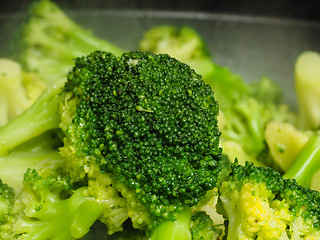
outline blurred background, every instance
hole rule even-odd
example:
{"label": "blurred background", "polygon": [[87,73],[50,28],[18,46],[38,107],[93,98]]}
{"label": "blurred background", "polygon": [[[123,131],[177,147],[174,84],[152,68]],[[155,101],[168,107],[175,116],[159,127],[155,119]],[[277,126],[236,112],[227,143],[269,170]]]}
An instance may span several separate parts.
{"label": "blurred background", "polygon": [[[219,0],[221,1],[213,0],[55,0],[62,8],[79,10],[88,9],[92,10],[97,9],[139,10],[191,11],[233,14],[274,17],[304,20],[315,21],[320,21],[320,0],[272,0],[268,1],[262,0]],[[31,1],[32,0],[0,0],[0,13],[2,14],[7,13],[20,12],[27,8]]]}

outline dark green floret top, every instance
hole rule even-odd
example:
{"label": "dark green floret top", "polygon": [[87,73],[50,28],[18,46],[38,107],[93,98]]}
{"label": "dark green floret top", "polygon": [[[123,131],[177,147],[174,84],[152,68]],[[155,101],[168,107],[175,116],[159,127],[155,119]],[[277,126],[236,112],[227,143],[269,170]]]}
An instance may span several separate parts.
{"label": "dark green floret top", "polygon": [[97,51],[87,56],[76,59],[74,68],[69,74],[63,94],[64,99],[61,109],[69,109],[70,120],[64,115],[62,127],[66,131],[65,148],[70,148],[69,152],[75,152],[76,158],[73,162],[74,166],[79,167],[79,171],[85,174],[93,160],[98,162],[102,172],[113,172],[117,181],[122,183],[134,191],[138,198],[147,208],[151,216],[157,219],[174,219],[179,211],[185,206],[194,206],[208,190],[215,187],[218,174],[221,169],[219,141],[220,134],[217,124],[217,117],[219,109],[210,86],[206,85],[198,74],[188,66],[168,55],[162,54],[157,55],[146,52],[128,52],[119,57],[105,52]]}

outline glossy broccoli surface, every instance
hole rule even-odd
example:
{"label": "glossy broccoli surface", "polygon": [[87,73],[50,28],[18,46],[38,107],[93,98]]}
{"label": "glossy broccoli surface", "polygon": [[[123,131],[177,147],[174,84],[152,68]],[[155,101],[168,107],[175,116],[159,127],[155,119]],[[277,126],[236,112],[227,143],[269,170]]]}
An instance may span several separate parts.
{"label": "glossy broccoli surface", "polygon": [[219,137],[220,133],[217,126],[218,105],[209,86],[202,81],[201,77],[186,65],[167,55],[156,55],[148,53],[132,52],[124,54],[119,58],[104,52],[96,52],[88,56],[77,59],[73,70],[69,75],[64,91],[62,95],[65,99],[61,108],[70,108],[73,113],[62,121],[62,127],[66,132],[66,138],[63,150],[72,161],[73,167],[81,168],[80,172],[85,172],[86,167],[90,167],[90,161],[98,161],[102,171],[115,173],[116,180],[123,183],[136,193],[138,197],[146,206],[153,218],[174,219],[172,213],[180,211],[184,205],[190,206],[195,205],[206,192],[214,187],[220,168],[219,162],[221,151],[219,147]]}

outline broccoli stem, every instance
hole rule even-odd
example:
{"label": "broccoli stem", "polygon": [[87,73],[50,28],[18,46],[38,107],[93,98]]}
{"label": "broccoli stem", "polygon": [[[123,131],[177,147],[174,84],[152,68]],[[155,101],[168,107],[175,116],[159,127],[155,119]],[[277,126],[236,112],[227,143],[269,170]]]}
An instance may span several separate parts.
{"label": "broccoli stem", "polygon": [[304,187],[309,188],[310,186],[312,177],[317,170],[318,170],[320,166],[319,162],[320,158],[320,133],[314,133],[309,139],[304,146],[298,155],[293,163],[288,170],[282,177],[290,179],[295,179],[298,183]]}
{"label": "broccoli stem", "polygon": [[48,87],[34,103],[34,104],[27,109],[7,124],[0,128],[0,156],[7,154],[10,150],[27,141],[45,132],[59,127],[60,118],[58,113],[59,103],[59,94],[64,84],[65,80],[64,79],[54,83],[51,87]]}
{"label": "broccoli stem", "polygon": [[181,212],[178,217],[176,221],[172,222],[173,221],[167,221],[161,224],[155,228],[151,236],[151,240],[191,240],[190,224],[191,222],[192,213],[190,208],[186,206]]}

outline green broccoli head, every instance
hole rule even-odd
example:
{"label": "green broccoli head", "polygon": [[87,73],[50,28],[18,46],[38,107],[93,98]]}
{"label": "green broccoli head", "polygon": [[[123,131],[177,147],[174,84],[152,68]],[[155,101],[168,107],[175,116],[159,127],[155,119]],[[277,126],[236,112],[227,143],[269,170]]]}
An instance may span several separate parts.
{"label": "green broccoli head", "polygon": [[38,170],[30,169],[26,171],[24,179],[24,188],[15,201],[11,211],[9,220],[6,224],[2,226],[0,238],[6,239],[78,239],[84,236],[101,214],[103,207],[95,198],[89,196],[86,186],[72,184],[68,175],[61,169],[42,168]]}
{"label": "green broccoli head", "polygon": [[123,183],[131,189],[145,206],[154,219],[175,219],[175,213],[179,212],[185,206],[194,206],[207,191],[215,186],[218,174],[221,168],[220,157],[219,139],[220,133],[217,126],[218,105],[214,98],[211,88],[203,82],[200,76],[188,66],[175,59],[164,54],[156,55],[150,53],[134,52],[125,53],[119,58],[109,53],[97,51],[87,56],[77,59],[62,94],[61,108],[64,114],[60,126],[66,133],[65,143],[62,151],[69,160],[72,170],[76,174],[72,177],[86,176],[92,164],[97,161],[102,171],[114,173],[116,181]]}
{"label": "green broccoli head", "polygon": [[320,235],[319,220],[319,193],[313,190],[307,189],[297,184],[295,180],[283,179],[277,171],[267,167],[258,167],[248,162],[243,167],[236,162],[232,166],[232,170],[227,178],[223,180],[219,189],[220,193],[220,198],[228,223],[228,228],[227,239],[233,239],[233,240],[246,238],[271,239],[299,239],[304,236],[307,239],[318,239]]}

